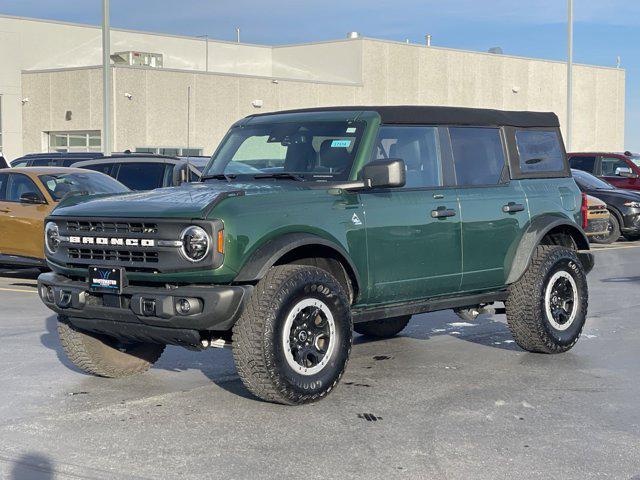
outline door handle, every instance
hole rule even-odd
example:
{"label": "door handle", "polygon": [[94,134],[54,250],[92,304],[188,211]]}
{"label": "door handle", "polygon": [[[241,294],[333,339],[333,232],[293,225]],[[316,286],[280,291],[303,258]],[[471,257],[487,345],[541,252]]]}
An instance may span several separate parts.
{"label": "door handle", "polygon": [[518,204],[514,202],[509,202],[508,204],[504,205],[503,204],[502,211],[505,213],[513,213],[517,212],[524,211],[525,208],[523,204]]}
{"label": "door handle", "polygon": [[431,217],[434,218],[443,218],[452,217],[456,215],[456,214],[455,210],[443,208],[439,209],[431,210]]}

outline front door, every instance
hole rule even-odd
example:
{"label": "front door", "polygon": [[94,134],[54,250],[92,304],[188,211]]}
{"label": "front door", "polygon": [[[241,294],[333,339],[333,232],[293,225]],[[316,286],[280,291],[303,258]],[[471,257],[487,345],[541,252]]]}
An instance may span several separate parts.
{"label": "front door", "polygon": [[34,182],[26,175],[12,172],[8,177],[6,188],[5,201],[0,204],[0,215],[2,215],[3,237],[1,248],[3,254],[35,258],[44,258],[44,218],[51,209],[49,204],[33,204],[21,203],[20,199],[26,193],[32,193],[36,195],[45,203],[45,198]]}
{"label": "front door", "polygon": [[[640,179],[638,178],[633,164],[621,158],[615,157],[610,157],[602,156],[600,159],[600,163],[601,177],[606,181],[614,185],[619,188],[625,189],[640,190]],[[635,178],[631,176],[626,176],[621,173],[623,172],[629,172],[632,174],[636,174]]]}
{"label": "front door", "polygon": [[367,255],[369,267],[369,289],[366,303],[373,304],[402,302],[455,293],[459,290],[462,264],[461,247],[461,227],[458,201],[455,188],[444,188],[446,174],[441,153],[441,129],[434,127],[410,126],[382,126],[379,133],[375,158],[401,158],[407,167],[407,180],[404,188],[364,191],[360,195],[366,218]]}

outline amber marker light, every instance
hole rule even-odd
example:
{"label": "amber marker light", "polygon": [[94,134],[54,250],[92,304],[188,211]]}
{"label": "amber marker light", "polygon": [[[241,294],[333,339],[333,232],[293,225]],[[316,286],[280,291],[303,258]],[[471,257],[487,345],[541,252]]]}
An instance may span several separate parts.
{"label": "amber marker light", "polygon": [[217,252],[221,254],[224,254],[224,231],[225,230],[221,229],[218,231],[217,238]]}

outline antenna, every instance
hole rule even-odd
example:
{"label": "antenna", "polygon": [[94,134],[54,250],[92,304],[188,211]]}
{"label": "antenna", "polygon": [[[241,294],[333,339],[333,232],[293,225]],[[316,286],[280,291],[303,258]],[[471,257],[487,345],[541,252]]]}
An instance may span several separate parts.
{"label": "antenna", "polygon": [[[190,110],[191,90],[191,86],[188,86],[187,91],[187,150],[191,149],[190,148]],[[190,179],[190,158],[187,154],[187,163],[186,182],[188,183]]]}

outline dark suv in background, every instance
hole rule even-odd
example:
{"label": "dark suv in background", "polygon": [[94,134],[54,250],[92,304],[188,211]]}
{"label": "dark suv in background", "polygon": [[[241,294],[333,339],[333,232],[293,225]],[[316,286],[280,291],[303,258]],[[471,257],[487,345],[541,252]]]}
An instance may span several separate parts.
{"label": "dark suv in background", "polygon": [[21,167],[68,167],[79,161],[104,157],[101,152],[51,152],[49,153],[34,153],[23,156],[13,160],[10,165],[14,168]]}
{"label": "dark suv in background", "polygon": [[122,154],[73,163],[74,167],[90,169],[109,175],[133,190],[150,190],[163,187],[176,186],[186,182],[199,181],[201,174],[201,170],[207,164],[198,157],[197,161],[175,157],[144,154]]}
{"label": "dark suv in background", "polygon": [[584,171],[572,169],[573,177],[581,191],[605,202],[610,213],[608,224],[608,231],[606,235],[598,235],[591,238],[596,242],[608,244],[617,241],[622,234],[629,241],[640,239],[640,193],[633,191],[618,188]]}
{"label": "dark suv in background", "polygon": [[568,156],[570,165],[572,169],[581,170],[596,176],[610,183],[617,188],[632,190],[640,190],[640,156],[627,151],[623,153],[593,152],[577,153],[569,153]]}

